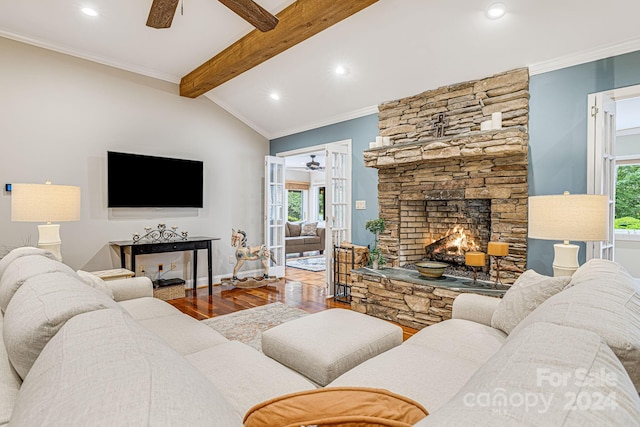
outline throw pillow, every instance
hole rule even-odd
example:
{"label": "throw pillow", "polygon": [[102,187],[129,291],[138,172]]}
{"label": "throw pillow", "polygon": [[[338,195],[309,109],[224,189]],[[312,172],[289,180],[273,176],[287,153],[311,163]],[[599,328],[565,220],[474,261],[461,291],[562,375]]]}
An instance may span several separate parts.
{"label": "throw pillow", "polygon": [[111,289],[105,282],[103,279],[89,272],[78,270],[77,273],[80,277],[84,283],[101,292],[108,296],[109,298],[114,299],[114,295]]}
{"label": "throw pillow", "polygon": [[290,235],[290,237],[299,237],[301,234],[301,224],[288,223],[288,228]]}
{"label": "throw pillow", "polygon": [[563,290],[571,280],[570,276],[556,277],[551,277],[539,274],[533,270],[528,270],[521,275],[506,293],[498,305],[492,317],[491,324],[493,328],[499,329],[508,334],[525,318],[541,304],[549,298]]}
{"label": "throw pillow", "polygon": [[317,236],[317,222],[313,223],[305,223],[302,227],[302,229],[300,235],[303,236]]}
{"label": "throw pillow", "polygon": [[272,399],[257,405],[250,409],[245,416],[244,423],[245,427],[295,426],[308,425],[370,425],[381,426],[408,427],[413,425],[428,415],[428,411],[417,402],[386,390],[382,389],[359,387],[331,387],[289,394]]}
{"label": "throw pillow", "polygon": [[288,221],[285,225],[285,237],[291,237],[289,226],[290,223]]}

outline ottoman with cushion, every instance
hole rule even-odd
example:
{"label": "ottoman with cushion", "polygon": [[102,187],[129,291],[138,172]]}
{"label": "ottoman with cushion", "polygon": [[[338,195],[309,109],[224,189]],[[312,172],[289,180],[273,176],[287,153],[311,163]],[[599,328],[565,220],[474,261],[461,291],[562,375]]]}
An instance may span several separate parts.
{"label": "ottoman with cushion", "polygon": [[403,336],[402,329],[398,326],[383,320],[345,309],[331,309],[284,323],[264,332],[262,336],[262,351],[268,356],[296,371],[323,387],[345,372],[373,357],[401,344]]}

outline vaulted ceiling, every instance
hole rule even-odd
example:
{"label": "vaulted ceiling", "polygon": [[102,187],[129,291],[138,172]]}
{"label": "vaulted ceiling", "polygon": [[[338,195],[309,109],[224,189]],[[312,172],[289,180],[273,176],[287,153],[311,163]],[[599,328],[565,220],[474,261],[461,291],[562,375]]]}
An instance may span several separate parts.
{"label": "vaulted ceiling", "polygon": [[[640,2],[633,0],[588,1],[580,0],[500,0],[507,8],[506,16],[497,20],[489,20],[484,13],[492,0],[379,0],[363,10],[211,90],[204,94],[266,137],[273,138],[373,112],[377,104],[456,82],[479,78],[510,69],[529,66],[534,73],[640,49]],[[176,83],[182,78],[253,30],[251,26],[216,0],[182,0],[170,29],[157,30],[145,26],[151,0],[23,0],[17,1],[0,0],[0,35]],[[265,9],[277,15],[294,2],[290,0],[257,0]],[[99,16],[89,18],[79,10],[86,6],[96,9]],[[334,71],[339,64],[346,72],[338,76]],[[316,0],[331,5],[334,0]],[[280,95],[278,100],[270,98],[273,93]]]}

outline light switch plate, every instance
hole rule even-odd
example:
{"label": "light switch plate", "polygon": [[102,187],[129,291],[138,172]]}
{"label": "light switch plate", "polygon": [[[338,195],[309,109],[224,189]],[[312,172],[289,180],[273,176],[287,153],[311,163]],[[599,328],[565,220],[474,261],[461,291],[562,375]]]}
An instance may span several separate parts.
{"label": "light switch plate", "polygon": [[358,210],[365,210],[366,208],[366,200],[356,200],[355,205],[355,209]]}

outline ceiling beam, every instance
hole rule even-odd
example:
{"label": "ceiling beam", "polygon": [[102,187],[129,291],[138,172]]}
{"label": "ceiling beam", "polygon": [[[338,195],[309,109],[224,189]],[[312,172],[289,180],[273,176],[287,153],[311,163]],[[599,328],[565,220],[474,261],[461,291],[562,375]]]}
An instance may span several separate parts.
{"label": "ceiling beam", "polygon": [[182,78],[180,85],[180,96],[195,98],[199,96],[288,49],[369,6],[379,0],[298,0],[277,15],[280,22],[274,30],[265,33],[255,30],[251,32]]}

